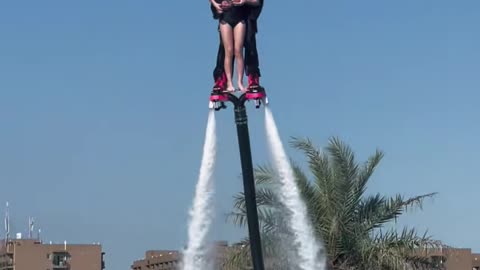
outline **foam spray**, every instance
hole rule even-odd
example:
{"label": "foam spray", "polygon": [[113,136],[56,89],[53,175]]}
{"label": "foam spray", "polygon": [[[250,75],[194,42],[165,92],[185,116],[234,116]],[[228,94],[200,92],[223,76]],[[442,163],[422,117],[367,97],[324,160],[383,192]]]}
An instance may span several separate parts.
{"label": "foam spray", "polygon": [[294,233],[295,245],[297,246],[298,264],[301,270],[321,270],[325,269],[325,258],[320,257],[321,244],[317,241],[310,223],[308,219],[306,207],[300,196],[299,190],[296,184],[292,167],[286,154],[277,129],[271,110],[266,105],[265,110],[265,119],[266,131],[270,150],[274,163],[279,175],[280,183],[280,197],[285,205],[285,208],[289,211],[288,216],[288,221],[290,229]]}
{"label": "foam spray", "polygon": [[213,209],[210,205],[214,194],[213,175],[216,158],[216,127],[214,111],[210,110],[208,118],[207,126],[200,171],[198,181],[196,186],[195,195],[192,206],[190,210],[190,221],[188,229],[188,245],[183,255],[184,255],[182,262],[183,270],[205,270],[207,267],[207,247],[206,243],[211,223],[213,219]]}

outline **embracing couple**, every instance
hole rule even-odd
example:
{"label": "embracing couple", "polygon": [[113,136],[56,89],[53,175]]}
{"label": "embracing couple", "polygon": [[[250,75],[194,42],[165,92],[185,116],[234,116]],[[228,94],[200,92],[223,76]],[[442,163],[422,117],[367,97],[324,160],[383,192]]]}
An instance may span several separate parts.
{"label": "embracing couple", "polygon": [[[232,80],[233,74],[233,64],[235,58],[237,65],[238,89],[245,92],[249,89],[253,89],[259,86],[259,79],[260,75],[258,55],[256,46],[257,20],[261,12],[263,5],[263,0],[209,0],[211,4],[211,8],[214,18],[219,20],[220,44],[218,53],[216,66],[213,74],[215,82],[213,91],[236,91]],[[248,86],[244,87],[243,80],[245,70],[248,77]],[[245,46],[245,58],[243,52]]]}

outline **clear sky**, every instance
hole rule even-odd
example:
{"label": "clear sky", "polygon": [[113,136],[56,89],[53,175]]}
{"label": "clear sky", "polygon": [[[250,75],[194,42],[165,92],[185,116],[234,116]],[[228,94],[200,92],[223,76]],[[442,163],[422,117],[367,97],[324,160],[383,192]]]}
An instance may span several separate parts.
{"label": "clear sky", "polygon": [[[35,216],[44,241],[86,243],[101,242],[106,252],[107,269],[125,270],[148,249],[181,248],[186,242],[187,217],[199,168],[207,115],[207,106],[218,41],[216,22],[212,19],[207,0],[197,1],[124,0],[38,1],[0,1],[0,202],[10,201],[13,231],[26,231],[29,214]],[[379,148],[387,153],[370,186],[370,192],[411,195],[438,191],[436,199],[427,201],[423,212],[406,216],[401,222],[419,228],[452,245],[480,250],[478,238],[478,167],[479,139],[480,38],[478,34],[480,2],[476,0],[334,1],[297,0],[293,2],[267,0],[259,25],[258,45],[263,76],[261,82],[268,90],[274,114],[285,143],[292,136],[309,136],[320,146],[324,146],[329,136],[339,136],[351,145],[362,160]],[[239,154],[232,110],[218,113],[219,138],[216,207],[220,214],[230,209],[232,195],[241,189]],[[254,163],[267,162],[262,112],[250,107],[249,114]],[[233,241],[245,234],[220,218],[215,222],[213,238]],[[287,148],[298,159],[298,154]]]}

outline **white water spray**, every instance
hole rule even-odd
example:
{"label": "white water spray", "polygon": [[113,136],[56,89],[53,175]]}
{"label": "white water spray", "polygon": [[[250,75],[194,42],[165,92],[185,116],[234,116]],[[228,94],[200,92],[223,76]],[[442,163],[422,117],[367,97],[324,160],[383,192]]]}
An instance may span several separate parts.
{"label": "white water spray", "polygon": [[307,215],[307,210],[300,196],[300,193],[295,181],[293,170],[284,149],[275,123],[273,115],[269,108],[265,106],[265,119],[266,131],[270,150],[276,167],[279,174],[280,182],[280,195],[283,202],[289,211],[289,226],[294,234],[295,243],[298,248],[299,267],[303,270],[321,270],[325,269],[325,263],[322,255],[320,259],[320,250],[321,246],[317,241]]}
{"label": "white water spray", "polygon": [[213,174],[216,157],[216,127],[214,111],[211,109],[209,113],[202,159],[199,177],[196,188],[195,195],[192,207],[190,211],[190,221],[188,231],[188,245],[184,253],[182,264],[184,270],[203,270],[207,268],[207,247],[206,242],[211,222],[213,219],[213,209],[211,203],[214,191],[213,178]]}

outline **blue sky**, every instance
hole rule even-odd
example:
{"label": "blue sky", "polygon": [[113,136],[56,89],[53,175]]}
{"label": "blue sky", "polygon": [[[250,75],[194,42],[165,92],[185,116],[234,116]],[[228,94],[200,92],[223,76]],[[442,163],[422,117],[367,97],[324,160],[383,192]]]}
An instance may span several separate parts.
{"label": "blue sky", "polygon": [[[218,39],[215,22],[211,17],[207,1],[143,1],[109,0],[53,1],[0,1],[0,182],[0,201],[10,201],[13,231],[26,231],[29,214],[36,217],[45,241],[86,243],[101,242],[105,249],[108,269],[128,269],[133,260],[142,257],[146,249],[179,248],[186,242],[187,216],[199,168]],[[316,1],[298,0],[293,3],[267,1],[259,25],[258,44],[264,85],[268,90],[272,108],[285,143],[292,136],[307,136],[323,147],[330,136],[339,136],[351,145],[362,161],[379,147],[387,154],[370,185],[370,192],[411,195],[436,191],[440,194],[426,203],[424,211],[406,216],[400,223],[429,230],[430,234],[452,245],[480,250],[480,245],[473,235],[477,230],[478,154],[480,150],[478,116],[480,53],[478,1],[415,1]],[[240,167],[233,111],[218,113],[219,145],[215,206],[220,214],[230,209],[232,195],[241,190]],[[262,113],[252,108],[249,113],[254,163],[268,162]],[[219,218],[214,225],[213,238],[235,240],[245,234]],[[286,148],[294,157],[301,158],[298,153]]]}

